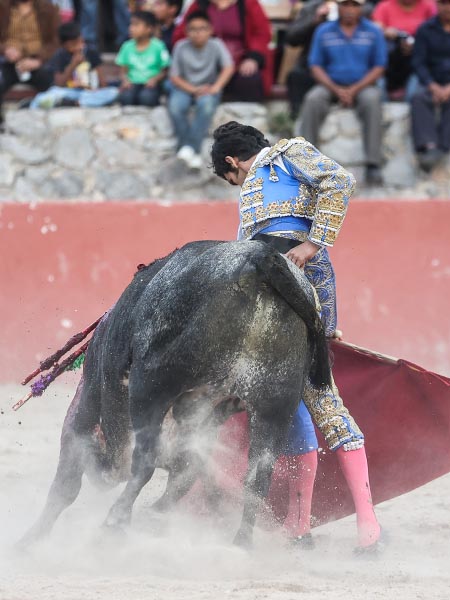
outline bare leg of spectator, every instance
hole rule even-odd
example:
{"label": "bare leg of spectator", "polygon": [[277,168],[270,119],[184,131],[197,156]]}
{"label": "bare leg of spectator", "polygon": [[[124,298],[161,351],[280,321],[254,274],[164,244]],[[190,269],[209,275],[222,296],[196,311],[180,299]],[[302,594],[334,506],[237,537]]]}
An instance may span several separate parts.
{"label": "bare leg of spectator", "polygon": [[362,122],[363,143],[366,155],[366,180],[368,184],[379,185],[383,183],[380,168],[382,160],[381,152],[382,136],[382,112],[381,91],[377,86],[372,86],[363,89],[358,95],[356,99],[356,108],[358,115]]}
{"label": "bare leg of spectator", "polygon": [[317,147],[319,137],[319,130],[324,120],[330,109],[332,98],[332,93],[325,87],[321,85],[316,85],[306,94],[303,105],[302,114],[302,120],[300,133],[303,137]]}

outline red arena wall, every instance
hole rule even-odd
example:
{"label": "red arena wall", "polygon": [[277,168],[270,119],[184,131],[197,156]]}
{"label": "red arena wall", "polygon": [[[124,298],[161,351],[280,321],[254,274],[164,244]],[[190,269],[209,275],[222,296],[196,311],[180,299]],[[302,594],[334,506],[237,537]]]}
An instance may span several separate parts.
{"label": "red arena wall", "polygon": [[[58,348],[72,335],[93,321],[113,303],[132,277],[138,263],[148,262],[191,240],[202,239],[233,239],[237,228],[237,208],[234,202],[171,203],[118,203],[40,204],[36,206],[5,204],[0,207],[0,283],[1,287],[0,306],[2,342],[0,348],[0,382],[18,381],[35,367],[38,362]],[[432,370],[446,374],[450,373],[450,247],[449,240],[450,202],[440,201],[414,202],[395,200],[376,201],[354,200],[337,243],[331,254],[337,274],[339,306],[339,325],[347,341],[412,361]]]}

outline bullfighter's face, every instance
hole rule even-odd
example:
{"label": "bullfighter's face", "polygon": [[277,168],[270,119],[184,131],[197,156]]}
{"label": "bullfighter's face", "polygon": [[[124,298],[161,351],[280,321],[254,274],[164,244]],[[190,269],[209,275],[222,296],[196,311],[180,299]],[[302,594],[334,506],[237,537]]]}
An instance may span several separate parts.
{"label": "bullfighter's face", "polygon": [[236,186],[242,186],[246,178],[248,171],[248,161],[241,161],[236,157],[227,156],[225,159],[230,166],[230,170],[224,174],[224,177],[229,184]]}

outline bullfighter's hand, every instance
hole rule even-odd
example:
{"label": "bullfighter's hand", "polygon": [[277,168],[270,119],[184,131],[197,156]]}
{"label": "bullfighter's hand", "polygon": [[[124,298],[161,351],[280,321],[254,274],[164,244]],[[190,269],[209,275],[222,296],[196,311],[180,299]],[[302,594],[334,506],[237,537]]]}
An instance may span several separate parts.
{"label": "bullfighter's hand", "polygon": [[304,267],[306,262],[312,258],[316,254],[320,248],[320,246],[308,240],[303,243],[296,246],[290,250],[286,254],[287,258],[290,260],[300,268]]}

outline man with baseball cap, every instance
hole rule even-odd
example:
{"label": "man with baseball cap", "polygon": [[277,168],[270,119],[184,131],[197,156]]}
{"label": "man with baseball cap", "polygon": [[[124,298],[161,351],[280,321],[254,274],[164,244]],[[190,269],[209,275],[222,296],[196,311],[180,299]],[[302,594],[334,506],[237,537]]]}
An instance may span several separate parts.
{"label": "man with baseball cap", "polygon": [[320,127],[329,111],[332,102],[337,101],[344,107],[355,108],[362,122],[366,169],[366,183],[376,185],[382,184],[381,165],[382,110],[381,91],[376,85],[377,80],[383,75],[387,60],[387,48],[381,28],[362,16],[364,0],[338,0],[338,20],[322,23],[315,31],[308,60],[312,75],[317,83],[305,97],[302,115],[301,135],[317,146]]}

